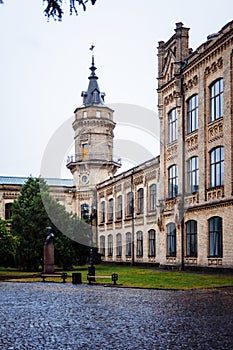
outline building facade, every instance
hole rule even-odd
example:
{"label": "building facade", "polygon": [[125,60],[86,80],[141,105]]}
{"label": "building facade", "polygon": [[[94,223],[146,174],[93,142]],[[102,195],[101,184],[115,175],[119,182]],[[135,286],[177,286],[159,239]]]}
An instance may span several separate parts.
{"label": "building facade", "polygon": [[160,258],[160,263],[167,265],[218,267],[233,267],[233,154],[232,84],[233,75],[232,70],[233,58],[233,21],[222,28],[219,32],[207,37],[207,41],[193,52],[189,47],[189,29],[184,27],[182,23],[177,23],[174,35],[167,42],[159,41],[158,54],[158,104],[161,132],[160,170],[164,181],[160,181],[160,195],[163,202],[163,212],[161,216],[161,236],[164,231],[164,241],[161,247],[163,254]]}
{"label": "building facade", "polygon": [[110,262],[114,261],[118,262],[147,263],[159,264],[158,259],[159,243],[157,246],[157,227],[156,223],[157,213],[157,205],[158,201],[157,194],[160,178],[159,157],[149,160],[142,164],[97,185],[98,219],[98,230],[99,250],[102,255],[104,261]]}
{"label": "building facade", "polygon": [[[60,187],[56,179],[50,179],[52,194],[70,211],[76,212],[81,219],[93,218],[98,246],[104,262],[122,262],[155,264],[162,267],[183,268],[233,268],[233,111],[232,107],[233,87],[233,22],[229,22],[218,32],[207,37],[207,41],[201,45],[194,51],[189,48],[189,28],[184,27],[182,23],[177,23],[174,33],[167,42],[160,41],[158,45],[158,107],[160,123],[160,155],[120,174],[115,175],[120,166],[120,162],[113,159],[113,132],[115,125],[113,118],[113,110],[106,106],[104,100],[105,94],[101,93],[98,85],[93,55],[88,90],[82,92],[83,104],[75,110],[73,126],[75,137],[75,155],[69,157],[67,166],[73,176],[73,180],[61,180]],[[2,218],[8,218],[10,214],[10,205],[18,195],[22,183],[15,178],[0,177],[0,210]]]}

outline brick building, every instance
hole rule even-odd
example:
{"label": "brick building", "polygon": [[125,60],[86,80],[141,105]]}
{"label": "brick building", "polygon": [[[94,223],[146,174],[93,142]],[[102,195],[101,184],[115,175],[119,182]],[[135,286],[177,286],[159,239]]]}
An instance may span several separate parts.
{"label": "brick building", "polygon": [[[218,32],[207,37],[207,41],[201,45],[194,51],[189,48],[189,28],[185,28],[181,22],[176,24],[175,32],[167,42],[160,41],[158,47],[158,107],[160,122],[160,155],[118,175],[114,175],[121,164],[113,158],[113,131],[115,127],[113,110],[106,106],[104,100],[105,94],[101,92],[98,85],[93,56],[87,91],[82,91],[83,105],[76,109],[73,125],[75,136],[75,155],[70,157],[67,166],[73,175],[74,180],[64,180],[59,186],[56,179],[51,180],[52,192],[67,209],[77,212],[78,216],[84,218],[96,214],[96,235],[99,249],[105,261],[148,263],[179,268],[194,267],[233,268],[233,112],[232,108],[233,54],[233,22],[229,22]],[[0,209],[3,218],[10,216],[10,204],[17,196],[21,185],[17,178],[6,178],[0,177]]]}
{"label": "brick building", "polygon": [[206,41],[193,52],[189,47],[189,29],[184,27],[182,23],[177,23],[174,35],[167,42],[159,41],[158,54],[158,104],[161,132],[161,140],[160,165],[161,177],[165,180],[160,182],[160,197],[163,201],[163,212],[160,219],[160,233],[163,237],[159,260],[161,264],[171,265],[214,266],[233,267],[233,156],[232,78],[233,50],[233,22],[229,22],[217,33],[208,36]]}

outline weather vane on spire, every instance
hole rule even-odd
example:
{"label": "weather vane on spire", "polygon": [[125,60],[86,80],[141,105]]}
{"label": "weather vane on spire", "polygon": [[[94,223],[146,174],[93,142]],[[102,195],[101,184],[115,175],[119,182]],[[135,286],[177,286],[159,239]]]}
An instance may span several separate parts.
{"label": "weather vane on spire", "polygon": [[92,44],[90,48],[90,49],[92,52],[92,66],[91,71],[92,69],[92,73],[93,75],[95,70],[94,67],[95,69],[94,64],[94,47],[95,47],[93,43]]}
{"label": "weather vane on spire", "polygon": [[90,49],[92,52],[93,55],[94,46],[95,47],[93,43],[92,44],[90,48]]}

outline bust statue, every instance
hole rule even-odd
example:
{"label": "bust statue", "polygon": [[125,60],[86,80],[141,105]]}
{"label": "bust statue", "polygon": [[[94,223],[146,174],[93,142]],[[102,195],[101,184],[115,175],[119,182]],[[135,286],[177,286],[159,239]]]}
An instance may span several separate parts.
{"label": "bust statue", "polygon": [[52,229],[51,227],[47,227],[46,229],[45,236],[46,236],[45,241],[45,245],[48,245],[52,244],[51,245],[53,244],[54,234],[52,233]]}

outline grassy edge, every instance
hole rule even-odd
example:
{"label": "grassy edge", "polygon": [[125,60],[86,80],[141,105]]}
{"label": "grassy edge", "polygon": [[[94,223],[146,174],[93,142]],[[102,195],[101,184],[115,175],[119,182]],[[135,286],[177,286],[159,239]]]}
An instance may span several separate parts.
{"label": "grassy edge", "polygon": [[[200,273],[173,271],[163,271],[150,268],[132,267],[112,266],[96,265],[96,275],[118,273],[119,277],[117,287],[153,289],[176,290],[184,290],[207,289],[214,288],[233,287],[233,275]],[[41,282],[43,278],[37,277],[32,273],[18,272],[17,274],[19,278],[15,278],[16,271],[8,271],[0,268],[0,277],[4,275],[8,277],[6,281],[11,282],[20,282],[24,283],[33,282]],[[72,281],[72,273],[82,272],[82,283],[86,283],[87,266],[83,267],[78,267],[72,271],[67,271],[68,277],[66,282],[71,283]],[[109,279],[97,279],[97,284],[108,285],[112,285]],[[45,283],[48,282],[57,282],[62,283],[62,279],[56,278],[47,278]]]}

